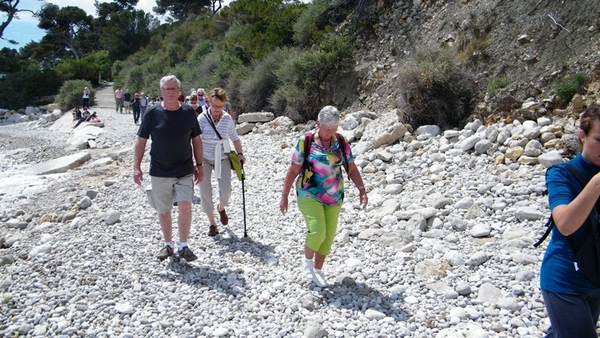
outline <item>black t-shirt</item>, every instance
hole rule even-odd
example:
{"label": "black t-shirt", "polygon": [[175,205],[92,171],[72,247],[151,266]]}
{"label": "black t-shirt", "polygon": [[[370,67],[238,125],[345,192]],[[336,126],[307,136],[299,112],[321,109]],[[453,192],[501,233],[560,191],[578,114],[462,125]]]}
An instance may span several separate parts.
{"label": "black t-shirt", "polygon": [[168,111],[160,104],[156,104],[148,109],[144,115],[137,134],[138,136],[146,139],[151,138],[152,140],[150,152],[151,159],[150,166],[150,175],[158,177],[183,177],[194,172],[193,156],[191,143],[191,139],[201,134],[201,132],[194,109],[188,105],[182,105],[177,111]]}
{"label": "black t-shirt", "polygon": [[131,94],[128,92],[127,92],[123,94],[123,97],[125,101],[130,101],[131,99]]}
{"label": "black t-shirt", "polygon": [[136,97],[133,99],[132,108],[139,108],[141,104],[141,99],[138,97]]}

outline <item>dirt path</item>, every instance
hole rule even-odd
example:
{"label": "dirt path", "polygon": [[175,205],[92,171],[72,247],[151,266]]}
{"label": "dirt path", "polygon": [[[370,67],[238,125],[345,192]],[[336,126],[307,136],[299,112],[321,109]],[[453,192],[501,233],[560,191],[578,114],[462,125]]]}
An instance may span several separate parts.
{"label": "dirt path", "polygon": [[95,103],[94,107],[102,109],[115,109],[115,104],[113,84],[114,83],[110,82],[105,84],[98,87],[95,98]]}

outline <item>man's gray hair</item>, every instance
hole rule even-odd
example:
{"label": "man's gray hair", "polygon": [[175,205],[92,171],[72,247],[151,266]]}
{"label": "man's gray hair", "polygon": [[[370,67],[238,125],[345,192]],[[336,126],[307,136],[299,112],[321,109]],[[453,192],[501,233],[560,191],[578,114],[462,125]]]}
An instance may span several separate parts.
{"label": "man's gray hair", "polygon": [[202,93],[206,94],[205,89],[203,88],[198,88],[197,92],[198,94]]}
{"label": "man's gray hair", "polygon": [[340,118],[340,114],[337,108],[333,106],[326,106],[321,109],[321,110],[318,115],[318,121],[319,121],[321,125],[325,125],[330,126],[334,125],[338,126]]}
{"label": "man's gray hair", "polygon": [[168,75],[161,78],[160,83],[160,88],[162,89],[165,83],[172,81],[176,81],[178,85],[179,89],[181,87],[181,83],[179,79],[174,75]]}

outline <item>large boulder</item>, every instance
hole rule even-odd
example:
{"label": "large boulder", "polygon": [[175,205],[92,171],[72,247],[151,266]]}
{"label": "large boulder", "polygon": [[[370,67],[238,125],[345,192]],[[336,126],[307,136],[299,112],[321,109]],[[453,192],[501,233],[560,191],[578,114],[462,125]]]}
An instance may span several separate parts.
{"label": "large boulder", "polygon": [[392,144],[403,138],[407,130],[406,126],[399,121],[396,109],[382,115],[377,119],[366,125],[365,130],[358,144],[353,148],[353,152],[358,155],[363,154],[368,151],[386,145]]}

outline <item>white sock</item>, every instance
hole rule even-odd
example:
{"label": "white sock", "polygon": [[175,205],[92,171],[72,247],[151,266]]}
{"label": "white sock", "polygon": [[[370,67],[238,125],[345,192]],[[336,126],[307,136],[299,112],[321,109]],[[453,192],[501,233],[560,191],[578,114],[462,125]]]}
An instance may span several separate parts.
{"label": "white sock", "polygon": [[179,245],[178,250],[182,250],[183,248],[188,246],[187,242],[180,242]]}
{"label": "white sock", "polygon": [[166,246],[170,246],[169,247],[173,248],[173,242],[164,242],[165,247]]}

